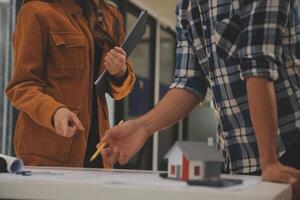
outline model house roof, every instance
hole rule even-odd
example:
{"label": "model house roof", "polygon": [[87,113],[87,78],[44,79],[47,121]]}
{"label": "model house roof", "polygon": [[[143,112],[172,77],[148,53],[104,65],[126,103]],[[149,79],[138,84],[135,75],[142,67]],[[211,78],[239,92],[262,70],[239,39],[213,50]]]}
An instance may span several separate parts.
{"label": "model house roof", "polygon": [[223,162],[223,158],[217,148],[218,147],[213,146],[211,147],[206,144],[208,143],[202,142],[189,142],[186,141],[182,142],[176,142],[173,146],[165,156],[165,159],[168,159],[171,155],[173,151],[177,148],[179,148],[182,153],[186,156],[188,160],[193,160],[193,161],[197,160],[206,161],[218,161]]}

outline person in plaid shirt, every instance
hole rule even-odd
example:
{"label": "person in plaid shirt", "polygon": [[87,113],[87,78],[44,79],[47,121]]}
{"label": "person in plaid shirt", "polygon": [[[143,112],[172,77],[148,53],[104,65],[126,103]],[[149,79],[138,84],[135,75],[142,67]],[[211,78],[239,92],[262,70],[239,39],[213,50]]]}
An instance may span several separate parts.
{"label": "person in plaid shirt", "polygon": [[[142,147],[150,135],[173,124],[187,115],[197,105],[204,99],[208,88],[212,90],[214,103],[219,114],[218,137],[218,144],[225,158],[225,171],[238,174],[262,174],[264,180],[294,184],[295,192],[300,192],[300,180],[299,151],[295,150],[299,143],[300,130],[300,20],[295,0],[181,0],[178,4],[176,11],[177,19],[177,57],[174,81],[166,95],[154,109],[137,119],[126,122],[107,131],[103,141],[109,141],[109,146],[102,152],[102,156],[109,156],[113,163],[117,162],[124,164]],[[289,152],[279,159],[278,151]]]}

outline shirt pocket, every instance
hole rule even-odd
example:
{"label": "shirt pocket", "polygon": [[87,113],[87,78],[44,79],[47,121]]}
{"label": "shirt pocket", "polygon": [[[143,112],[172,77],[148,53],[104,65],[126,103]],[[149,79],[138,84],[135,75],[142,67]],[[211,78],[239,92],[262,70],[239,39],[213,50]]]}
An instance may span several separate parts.
{"label": "shirt pocket", "polygon": [[80,33],[64,32],[51,32],[51,37],[53,45],[52,46],[54,63],[56,69],[65,70],[84,70],[86,66],[86,60],[85,62],[86,57],[85,52],[86,46],[86,41],[85,37],[81,34]]}

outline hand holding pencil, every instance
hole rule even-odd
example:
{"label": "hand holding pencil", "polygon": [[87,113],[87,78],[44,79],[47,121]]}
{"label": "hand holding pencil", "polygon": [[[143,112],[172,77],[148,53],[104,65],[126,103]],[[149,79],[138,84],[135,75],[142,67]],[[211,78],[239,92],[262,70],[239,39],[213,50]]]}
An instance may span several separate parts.
{"label": "hand holding pencil", "polygon": [[151,135],[144,124],[138,120],[130,120],[112,128],[105,132],[105,136],[101,139],[101,143],[97,146],[99,147],[106,142],[110,145],[99,151],[101,151],[102,156],[108,159],[112,165],[118,163],[121,165],[125,165],[144,145],[147,140]]}
{"label": "hand holding pencil", "polygon": [[[90,159],[90,162],[94,161],[96,158],[106,146],[107,146],[108,142],[100,142],[99,146],[97,150]],[[121,120],[118,125],[122,124],[123,122],[123,120]]]}

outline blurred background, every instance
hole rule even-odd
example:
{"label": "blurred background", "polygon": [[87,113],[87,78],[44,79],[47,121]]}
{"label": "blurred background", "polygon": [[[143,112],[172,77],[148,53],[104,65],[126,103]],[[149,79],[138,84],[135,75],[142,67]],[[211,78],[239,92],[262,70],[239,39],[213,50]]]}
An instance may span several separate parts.
{"label": "blurred background", "polygon": [[[127,32],[130,31],[138,16],[142,9],[147,9],[151,16],[147,27],[147,31],[143,39],[131,56],[135,73],[137,77],[135,88],[131,94],[122,101],[116,102],[108,97],[110,116],[112,126],[121,120],[127,120],[138,117],[153,108],[156,103],[163,97],[172,81],[175,64],[176,37],[175,28],[175,11],[177,0],[117,0],[112,2],[119,7],[125,18]],[[153,136],[144,147],[124,168],[131,169],[156,170],[166,170],[166,162],[163,157],[173,144],[178,140],[183,140],[206,141],[208,137],[215,137],[216,133],[216,121],[213,108],[212,109],[210,95],[207,95],[206,101],[200,106],[196,107],[190,115],[175,125],[165,130],[161,134]],[[18,113],[9,103],[4,94],[4,90],[11,76],[13,67],[12,60],[12,34],[14,29],[17,13],[23,0],[0,0],[0,153],[14,155],[13,140],[14,129]]]}

